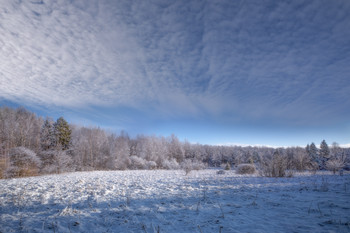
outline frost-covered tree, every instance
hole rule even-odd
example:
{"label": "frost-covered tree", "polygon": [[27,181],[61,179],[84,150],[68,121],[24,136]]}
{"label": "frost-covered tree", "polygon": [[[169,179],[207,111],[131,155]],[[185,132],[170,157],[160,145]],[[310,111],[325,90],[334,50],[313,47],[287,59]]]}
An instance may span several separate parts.
{"label": "frost-covered tree", "polygon": [[344,157],[335,157],[330,159],[326,162],[326,168],[331,171],[332,171],[334,175],[336,172],[340,170],[344,167],[345,163]]}
{"label": "frost-covered tree", "polygon": [[310,145],[308,143],[305,149],[306,152],[309,156],[310,152]]}
{"label": "frost-covered tree", "polygon": [[[305,148],[281,148],[275,153],[273,148],[261,147],[217,146],[194,144],[187,142],[181,142],[174,134],[169,137],[141,136],[132,139],[124,132],[117,136],[98,128],[89,128],[70,125],[61,117],[54,122],[48,118],[44,120],[23,108],[15,109],[0,107],[0,179],[8,171],[17,167],[14,163],[13,149],[21,147],[28,149],[38,156],[42,161],[39,173],[59,173],[63,171],[107,169],[154,169],[158,168],[171,169],[198,169],[207,166],[218,166],[228,163],[236,166],[241,163],[253,162],[257,167],[270,169],[270,175],[286,175],[282,172],[283,168],[303,170],[311,167],[315,169],[326,168],[334,171],[345,164],[350,164],[350,149],[339,148],[338,144],[329,149],[325,142],[321,142],[321,150],[317,149],[314,143]],[[24,158],[30,155],[29,151]],[[12,157],[10,162],[10,151]]]}
{"label": "frost-covered tree", "polygon": [[122,170],[126,170],[131,164],[130,156],[132,152],[131,149],[131,144],[132,144],[129,137],[125,135],[121,134],[119,137],[115,138],[113,146],[111,148],[111,154],[113,159],[112,163],[114,164],[114,169]]}
{"label": "frost-covered tree", "polygon": [[311,164],[310,156],[309,155],[307,152],[307,150],[302,149],[304,148],[295,147],[293,151],[293,164],[295,169],[299,171],[302,171],[310,168]]}
{"label": "frost-covered tree", "polygon": [[41,164],[40,169],[41,173],[46,174],[50,174],[55,173],[59,174],[63,172],[72,171],[76,170],[73,167],[73,162],[70,156],[68,155],[67,155],[66,151],[61,150],[58,148],[54,149],[48,150],[40,152],[38,155],[40,158],[42,163]]}
{"label": "frost-covered tree", "polygon": [[0,177],[3,177],[4,173],[10,165],[10,152],[13,148],[18,147],[24,147],[31,150],[36,153],[40,150],[40,128],[42,124],[42,119],[37,117],[35,114],[28,111],[22,107],[15,109],[10,108],[6,107],[0,107]]}
{"label": "frost-covered tree", "polygon": [[331,157],[339,157],[343,155],[345,155],[344,150],[340,147],[338,143],[334,142],[333,142],[331,147],[330,149]]}
{"label": "frost-covered tree", "polygon": [[333,171],[333,173],[335,173],[340,170],[345,166],[346,161],[346,157],[345,152],[338,144],[334,142],[330,150],[330,158],[326,163],[326,168],[329,170]]}
{"label": "frost-covered tree", "polygon": [[308,150],[309,156],[311,160],[313,169],[317,170],[321,168],[320,167],[321,162],[319,156],[318,150],[314,143],[311,143]]}
{"label": "frost-covered tree", "polygon": [[323,140],[320,145],[319,155],[320,161],[320,168],[321,170],[325,170],[326,168],[326,164],[327,162],[330,158],[330,150],[325,140]]}
{"label": "frost-covered tree", "polygon": [[20,177],[37,175],[38,173],[39,167],[41,163],[40,159],[37,157],[36,153],[29,149],[24,147],[16,147],[10,150],[10,165],[6,172],[6,177]]}
{"label": "frost-covered tree", "polygon": [[269,177],[280,177],[289,176],[292,174],[287,174],[288,164],[288,160],[287,156],[284,155],[281,149],[276,149],[271,156],[271,154],[265,154],[261,163],[261,169],[260,171],[261,175]]}
{"label": "frost-covered tree", "polygon": [[42,127],[40,134],[40,139],[41,149],[45,151],[51,149],[55,147],[57,143],[56,142],[56,138],[55,134],[54,123],[52,119],[48,118],[46,118]]}
{"label": "frost-covered tree", "polygon": [[173,134],[172,134],[169,141],[169,152],[171,157],[176,159],[177,162],[180,163],[184,160],[185,156],[185,153],[182,145],[177,137]]}
{"label": "frost-covered tree", "polygon": [[144,159],[140,157],[136,156],[131,156],[130,158],[131,162],[130,167],[132,169],[145,169],[146,167],[146,162],[148,162]]}
{"label": "frost-covered tree", "polygon": [[239,149],[237,148],[236,152],[235,150],[234,163],[236,165],[238,165],[245,162],[245,160],[246,160],[244,156],[245,154],[244,150],[240,148]]}
{"label": "frost-covered tree", "polygon": [[6,151],[5,153],[8,155],[10,149],[16,147],[25,147],[30,149],[36,152],[40,149],[40,144],[39,135],[41,124],[41,119],[36,116],[35,114],[28,111],[23,108],[13,109],[5,107],[0,109],[0,144]]}
{"label": "frost-covered tree", "polygon": [[175,158],[169,158],[167,159],[162,161],[161,166],[162,168],[171,170],[175,170],[180,168],[180,166],[176,160]]}

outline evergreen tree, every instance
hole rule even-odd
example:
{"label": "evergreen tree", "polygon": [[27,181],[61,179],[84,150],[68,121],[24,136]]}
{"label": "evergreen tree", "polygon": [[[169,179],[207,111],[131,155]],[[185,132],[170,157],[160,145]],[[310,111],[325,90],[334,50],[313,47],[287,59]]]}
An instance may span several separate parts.
{"label": "evergreen tree", "polygon": [[62,117],[59,117],[54,125],[54,130],[57,142],[57,144],[61,146],[62,150],[66,150],[70,148],[71,142],[71,136],[72,130],[71,130],[69,125],[66,120]]}
{"label": "evergreen tree", "polygon": [[319,158],[320,156],[320,169],[322,170],[326,169],[326,163],[330,158],[330,150],[325,140],[323,140],[320,145]]}
{"label": "evergreen tree", "polygon": [[45,151],[54,148],[56,145],[56,138],[54,130],[54,124],[52,120],[53,119],[47,118],[46,119],[42,127],[40,134],[40,139],[41,149]]}
{"label": "evergreen tree", "polygon": [[308,155],[310,155],[310,145],[308,143],[305,149]]}
{"label": "evergreen tree", "polygon": [[320,160],[318,152],[318,150],[315,145],[316,144],[312,143],[311,144],[309,147],[308,152],[309,150],[309,155],[316,169],[319,169],[320,167]]}

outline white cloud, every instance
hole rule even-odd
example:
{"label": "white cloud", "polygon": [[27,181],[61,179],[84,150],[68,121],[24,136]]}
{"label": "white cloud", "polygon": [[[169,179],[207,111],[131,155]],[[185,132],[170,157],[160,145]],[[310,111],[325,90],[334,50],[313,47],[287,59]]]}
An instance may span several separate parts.
{"label": "white cloud", "polygon": [[71,107],[90,104],[107,105],[122,103],[134,104],[143,95],[142,91],[148,89],[148,84],[143,78],[137,63],[140,55],[138,45],[122,26],[114,25],[103,25],[109,20],[103,18],[103,12],[92,15],[70,4],[53,3],[47,6],[48,1],[43,4],[33,4],[29,1],[18,4],[13,1],[7,1],[5,18],[3,17],[0,29],[2,49],[0,60],[4,61],[0,66],[1,94],[8,99],[21,99],[25,101],[50,105],[67,106]]}
{"label": "white cloud", "polygon": [[350,148],[350,143],[346,144],[343,144],[339,145],[340,147],[345,148]]}
{"label": "white cloud", "polygon": [[220,143],[215,145],[220,146],[230,146],[247,147],[261,147],[276,148],[274,149],[279,148],[287,148],[292,146],[276,146],[272,145],[256,144],[252,144],[236,143]]}
{"label": "white cloud", "polygon": [[340,121],[350,114],[345,108],[350,106],[348,95],[350,88],[348,78],[349,68],[348,43],[344,38],[349,38],[348,22],[349,16],[344,14],[350,7],[346,0],[322,5],[318,1],[307,2],[303,5],[296,2],[288,3],[271,1],[254,3],[232,1],[214,2],[178,1],[166,3],[162,1],[52,1],[18,1],[4,0],[0,7],[0,90],[0,96],[6,99],[50,106],[51,105],[73,108],[97,105],[108,106],[126,106],[150,110],[166,116],[191,115],[210,115],[219,117],[224,113],[247,120],[251,119],[268,118],[284,120],[302,124],[329,120]]}

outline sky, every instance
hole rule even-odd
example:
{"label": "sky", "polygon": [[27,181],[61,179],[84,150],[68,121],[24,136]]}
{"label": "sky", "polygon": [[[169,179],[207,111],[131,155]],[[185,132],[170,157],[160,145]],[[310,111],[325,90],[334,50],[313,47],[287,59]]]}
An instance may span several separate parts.
{"label": "sky", "polygon": [[350,147],[350,0],[295,0],[291,1],[259,0],[197,0],[137,0],[0,0],[0,105],[25,107],[41,116],[63,117],[71,123],[86,126],[98,126],[113,132],[124,130],[132,136],[139,134],[163,136],[176,135],[181,139],[194,143],[221,145],[247,145],[302,146],[312,142],[319,144],[324,138],[330,145],[333,141]]}

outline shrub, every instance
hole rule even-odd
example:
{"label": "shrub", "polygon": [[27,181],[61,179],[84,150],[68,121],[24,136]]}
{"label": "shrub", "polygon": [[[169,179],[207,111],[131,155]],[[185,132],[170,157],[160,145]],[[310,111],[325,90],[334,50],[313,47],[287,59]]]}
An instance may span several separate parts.
{"label": "shrub", "polygon": [[256,170],[254,165],[252,164],[241,164],[237,166],[236,173],[239,174],[251,174],[255,173]]}
{"label": "shrub", "polygon": [[334,175],[335,173],[343,168],[345,164],[344,160],[340,158],[334,158],[332,159],[328,161],[327,161],[326,165],[327,169],[333,172]]}
{"label": "shrub", "polygon": [[204,163],[202,161],[198,160],[193,160],[192,163],[192,169],[195,170],[201,170],[205,168],[206,167]]}
{"label": "shrub", "polygon": [[150,170],[156,169],[157,165],[158,164],[154,161],[147,161],[146,164],[146,168]]}
{"label": "shrub", "polygon": [[272,156],[267,155],[263,157],[263,160],[260,165],[261,165],[260,170],[260,175],[268,177],[279,177],[292,176],[292,170],[287,170],[288,166],[288,158],[285,156],[280,154],[280,153],[277,149],[273,154]]}
{"label": "shrub", "polygon": [[130,164],[131,169],[144,169],[151,170],[156,168],[157,166],[156,162],[154,161],[147,161],[147,160],[140,157],[135,156],[131,156],[130,159],[131,166]]}
{"label": "shrub", "polygon": [[56,173],[58,174],[64,172],[74,171],[73,167],[72,166],[72,162],[71,157],[67,155],[66,151],[58,150],[46,150],[48,151],[43,151],[40,153],[38,155],[41,160],[41,173],[44,174],[51,174]]}
{"label": "shrub", "polygon": [[225,171],[224,170],[220,170],[215,173],[221,175],[225,174]]}
{"label": "shrub", "polygon": [[231,170],[231,167],[229,163],[226,163],[225,168],[225,170]]}
{"label": "shrub", "polygon": [[6,177],[10,178],[14,177],[18,177],[33,176],[38,174],[39,167],[41,163],[40,159],[37,156],[33,151],[24,147],[17,147],[10,150],[10,167],[7,169],[6,173]]}
{"label": "shrub", "polygon": [[192,161],[191,159],[187,159],[185,160],[181,163],[182,170],[183,169],[185,172],[187,176],[192,170],[200,170],[205,168],[205,166],[201,161],[195,160]]}
{"label": "shrub", "polygon": [[130,156],[131,164],[131,169],[145,169],[146,167],[146,162],[148,162],[144,159],[136,156]]}
{"label": "shrub", "polygon": [[163,160],[162,163],[162,167],[165,169],[171,170],[175,170],[180,168],[180,166],[177,161],[173,158],[168,160]]}

